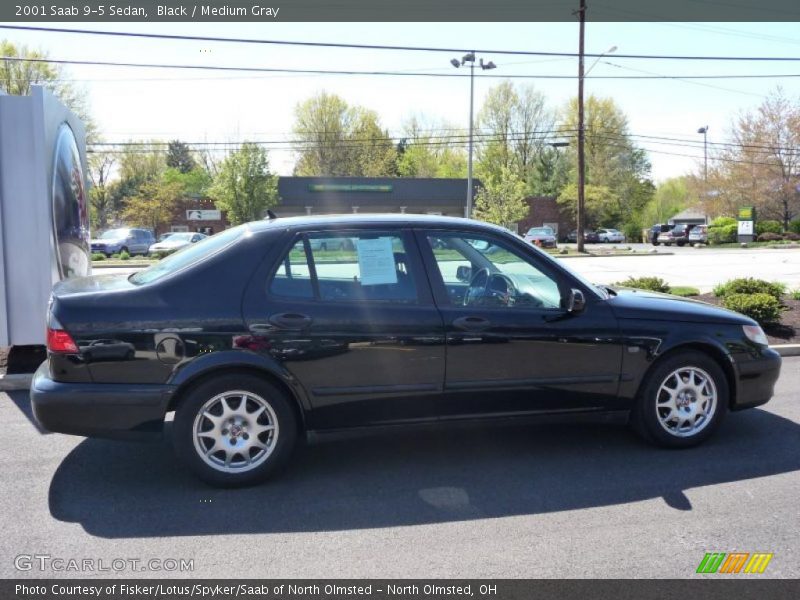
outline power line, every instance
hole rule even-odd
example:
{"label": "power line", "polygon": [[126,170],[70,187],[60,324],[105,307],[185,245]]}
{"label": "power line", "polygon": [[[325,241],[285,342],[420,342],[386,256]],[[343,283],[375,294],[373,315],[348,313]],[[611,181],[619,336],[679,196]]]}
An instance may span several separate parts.
{"label": "power line", "polygon": [[[470,78],[469,74],[443,72],[381,71],[338,70],[232,66],[218,65],[200,65],[122,62],[89,60],[76,60],[3,56],[0,60],[18,62],[89,66],[164,69],[187,70],[202,70],[236,72],[297,73],[317,75],[384,76],[445,78]],[[757,79],[780,78],[800,78],[800,73],[786,73],[782,74],[747,74],[675,75],[595,75],[586,77],[587,79],[624,80],[696,79]],[[490,74],[482,73],[474,76],[481,78],[502,79],[562,79],[566,80],[577,79],[576,75],[524,74]]]}
{"label": "power line", "polygon": [[[425,52],[447,53],[474,52],[503,55],[519,55],[569,57],[577,57],[578,53],[516,50],[465,48],[394,45],[364,44],[333,42],[319,42],[209,36],[201,36],[96,30],[69,28],[58,28],[16,25],[0,25],[0,29],[102,36],[156,39],[179,41],[192,41],[276,45],[353,49]],[[615,54],[616,58],[654,60],[730,61],[800,61],[800,57],[779,56],[775,57],[733,56],[658,55],[636,54]],[[585,53],[586,57],[602,57],[603,54]]]}

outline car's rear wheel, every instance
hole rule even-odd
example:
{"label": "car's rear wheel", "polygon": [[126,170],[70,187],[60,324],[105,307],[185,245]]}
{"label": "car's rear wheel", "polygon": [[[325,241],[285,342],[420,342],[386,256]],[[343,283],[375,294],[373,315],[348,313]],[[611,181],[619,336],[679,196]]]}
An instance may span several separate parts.
{"label": "car's rear wheel", "polygon": [[285,393],[267,381],[253,375],[230,374],[206,381],[189,392],[177,409],[173,427],[173,442],[177,456],[200,478],[213,485],[229,487],[253,484],[264,480],[285,464],[291,453],[297,437],[297,422],[295,413]]}
{"label": "car's rear wheel", "polygon": [[701,443],[714,433],[727,411],[729,392],[727,380],[720,366],[709,355],[696,351],[685,351],[666,358],[654,368],[644,383],[632,416],[633,425],[645,438],[658,445],[674,448],[690,447]]}

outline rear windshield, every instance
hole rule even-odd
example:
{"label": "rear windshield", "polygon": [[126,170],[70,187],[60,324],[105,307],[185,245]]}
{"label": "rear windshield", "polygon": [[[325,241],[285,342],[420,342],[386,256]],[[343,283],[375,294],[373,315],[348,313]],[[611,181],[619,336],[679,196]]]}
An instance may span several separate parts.
{"label": "rear windshield", "polygon": [[246,224],[224,231],[193,244],[188,245],[150,267],[132,275],[129,279],[132,283],[139,285],[147,284],[156,281],[201,261],[211,255],[216,253],[229,245],[244,235],[248,235],[250,230]]}

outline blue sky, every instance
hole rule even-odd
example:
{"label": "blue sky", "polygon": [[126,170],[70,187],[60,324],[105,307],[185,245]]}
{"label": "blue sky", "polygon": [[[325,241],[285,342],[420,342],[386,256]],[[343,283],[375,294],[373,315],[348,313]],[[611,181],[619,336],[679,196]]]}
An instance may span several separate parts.
{"label": "blue sky", "polygon": [[[323,89],[377,111],[392,134],[399,134],[405,118],[419,112],[467,128],[469,79],[225,73],[80,66],[69,66],[65,75],[86,91],[105,140],[180,138],[191,142],[289,139],[295,104]],[[649,151],[656,181],[697,169],[703,158],[698,127],[709,125],[709,142],[730,140],[730,125],[740,111],[756,108],[768,92],[780,84],[791,97],[800,97],[800,77],[744,80],[587,80],[585,93],[613,97],[627,114],[632,134],[681,138],[689,141],[675,146],[643,137],[637,140]],[[46,50],[56,59],[334,69],[452,72],[451,54],[311,48],[138,39],[2,30],[0,37]],[[311,41],[569,52],[576,51],[578,30],[576,23],[276,23],[101,23],[65,25],[74,28]],[[800,56],[797,23],[590,23],[586,31],[587,52],[601,53],[616,45],[618,54]],[[664,75],[759,74],[800,74],[800,62],[725,63],[698,61],[643,61],[615,58],[613,53],[594,66],[591,75],[635,75],[643,72]],[[577,60],[485,54],[499,66],[492,74],[576,74]],[[577,93],[577,80],[520,80],[541,90],[556,109]],[[273,151],[271,160],[278,173],[289,174],[294,159],[290,151]],[[497,80],[477,79],[475,91],[478,108],[487,90]]]}

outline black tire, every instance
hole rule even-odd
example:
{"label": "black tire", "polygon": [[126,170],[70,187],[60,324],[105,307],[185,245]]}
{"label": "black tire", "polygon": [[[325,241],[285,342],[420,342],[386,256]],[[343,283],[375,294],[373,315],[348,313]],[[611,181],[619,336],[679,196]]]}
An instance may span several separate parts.
{"label": "black tire", "polygon": [[[178,406],[173,423],[173,444],[177,457],[205,482],[217,487],[237,487],[256,484],[265,480],[281,469],[289,459],[297,439],[298,423],[291,399],[280,389],[268,381],[254,375],[230,373],[205,381],[190,391]],[[238,456],[237,465],[232,458],[230,468],[223,465],[212,466],[209,462],[221,461],[229,452],[224,448],[229,448],[227,434],[224,439],[225,447],[211,454],[208,461],[201,456],[198,445],[205,443],[212,447],[219,442],[204,439],[196,441],[195,426],[201,410],[208,407],[213,411],[216,404],[206,405],[227,392],[232,392],[230,405],[237,406],[234,398],[241,398],[240,392],[246,392],[251,399],[245,410],[253,409],[246,424],[237,428],[236,440],[256,462],[255,466],[246,464],[245,454],[230,450],[234,457]],[[260,441],[264,446],[265,455],[259,455],[260,448],[251,448],[246,445],[250,439]],[[260,407],[258,400],[265,402],[271,411],[263,410],[261,416],[252,419]],[[269,426],[274,418],[275,422],[271,431],[255,434],[255,428]],[[210,425],[209,433],[216,433],[216,428],[210,420],[201,420],[199,426]],[[221,424],[220,432],[228,431]]]}
{"label": "black tire", "polygon": [[[647,378],[643,383],[631,417],[631,423],[640,435],[653,444],[669,448],[686,448],[701,444],[713,434],[719,426],[728,410],[729,398],[729,388],[726,376],[719,364],[707,354],[694,350],[678,351],[664,358],[647,374]],[[661,424],[670,408],[662,404],[659,409],[659,399],[664,400],[669,395],[660,388],[672,374],[679,370],[689,368],[701,371],[710,378],[716,391],[716,398],[710,415],[695,433],[668,431],[670,424]],[[682,401],[687,402],[686,414],[702,404],[695,399],[683,398]],[[676,421],[676,428],[681,424]]]}
{"label": "black tire", "polygon": [[656,241],[653,241],[652,244],[654,246],[658,246],[660,243]]}
{"label": "black tire", "polygon": [[680,241],[682,242],[677,242],[677,246],[679,247],[683,247],[684,246],[686,242],[684,242]]}

